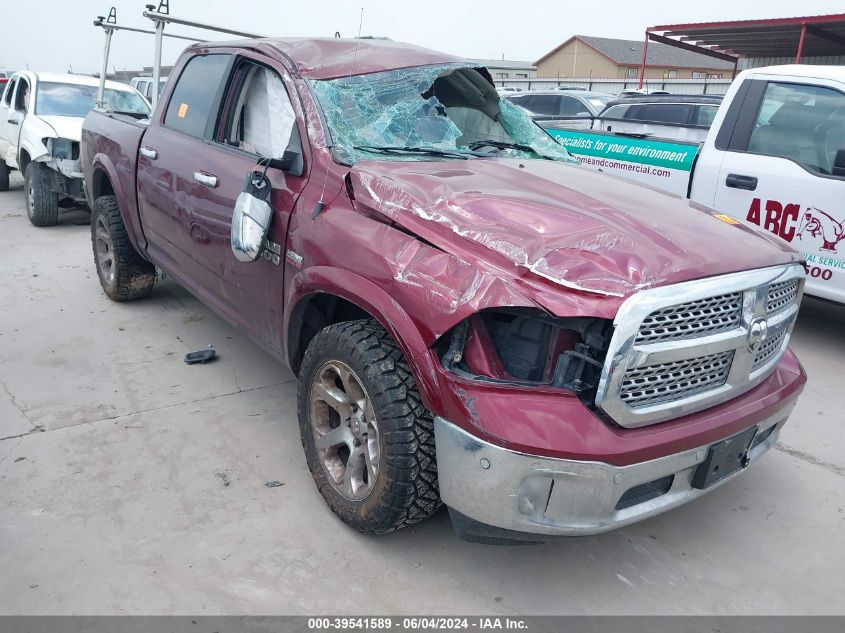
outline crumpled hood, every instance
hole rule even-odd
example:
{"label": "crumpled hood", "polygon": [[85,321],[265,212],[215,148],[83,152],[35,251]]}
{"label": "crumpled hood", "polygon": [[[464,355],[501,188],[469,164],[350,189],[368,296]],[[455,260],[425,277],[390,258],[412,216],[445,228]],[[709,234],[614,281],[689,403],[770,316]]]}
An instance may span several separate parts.
{"label": "crumpled hood", "polygon": [[82,129],[84,118],[78,117],[42,115],[35,115],[54,129],[57,138],[62,138],[74,141],[81,141]]}
{"label": "crumpled hood", "polygon": [[361,161],[352,168],[350,176],[356,200],[389,217],[399,225],[459,257],[486,261],[501,266],[501,258],[531,273],[566,288],[610,296],[626,297],[643,288],[801,260],[798,254],[785,243],[754,229],[717,219],[716,212],[689,201],[577,166],[552,161],[490,158],[464,161]]}

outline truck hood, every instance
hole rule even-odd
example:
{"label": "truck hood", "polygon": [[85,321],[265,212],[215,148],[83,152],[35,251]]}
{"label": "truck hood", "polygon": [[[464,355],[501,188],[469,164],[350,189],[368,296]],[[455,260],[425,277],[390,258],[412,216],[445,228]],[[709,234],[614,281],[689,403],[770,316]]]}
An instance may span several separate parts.
{"label": "truck hood", "polygon": [[84,118],[76,117],[60,116],[46,115],[48,116],[35,115],[40,119],[49,125],[55,132],[55,137],[67,139],[74,141],[81,141],[82,129]]}
{"label": "truck hood", "polygon": [[400,226],[461,259],[486,262],[499,269],[516,266],[526,275],[534,276],[572,290],[625,298],[640,289],[800,260],[800,256],[785,243],[698,204],[663,192],[577,166],[553,161],[488,158],[463,161],[362,161],[353,166],[349,175],[355,201],[382,214]]}

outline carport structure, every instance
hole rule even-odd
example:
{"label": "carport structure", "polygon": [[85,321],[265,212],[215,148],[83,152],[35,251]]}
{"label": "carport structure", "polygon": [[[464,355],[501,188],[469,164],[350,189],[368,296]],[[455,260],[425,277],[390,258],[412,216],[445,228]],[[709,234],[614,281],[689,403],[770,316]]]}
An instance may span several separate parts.
{"label": "carport structure", "polygon": [[845,55],[845,14],[814,16],[650,26],[646,29],[642,60],[639,72],[639,86],[643,85],[649,41],[654,41],[699,53],[734,63],[734,77],[740,57],[771,57],[794,58],[795,63],[801,63],[805,58]]}

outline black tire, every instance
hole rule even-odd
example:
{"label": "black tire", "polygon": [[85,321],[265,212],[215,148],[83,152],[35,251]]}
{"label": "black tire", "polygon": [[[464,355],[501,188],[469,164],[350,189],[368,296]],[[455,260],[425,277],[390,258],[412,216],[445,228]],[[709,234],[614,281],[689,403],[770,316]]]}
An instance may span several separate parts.
{"label": "black tire", "polygon": [[[320,492],[331,509],[346,523],[360,532],[382,534],[419,522],[434,513],[440,506],[432,415],[423,406],[411,371],[399,347],[376,320],[358,320],[331,325],[318,332],[307,348],[299,375],[298,386],[298,413],[301,437],[308,467]],[[379,464],[373,487],[362,500],[352,500],[338,490],[318,452],[312,422],[311,390],[319,373],[327,364],[338,362],[346,365],[356,374],[372,405],[378,427]]]}
{"label": "black tire", "polygon": [[96,269],[102,288],[107,296],[116,301],[127,301],[143,298],[149,295],[153,288],[156,276],[155,267],[139,255],[130,242],[115,195],[97,197],[94,203],[91,218],[91,237]]}
{"label": "black tire", "polygon": [[9,175],[10,171],[6,163],[0,158],[0,191],[8,191],[9,187]]}
{"label": "black tire", "polygon": [[33,225],[41,227],[52,226],[58,223],[58,195],[53,189],[53,184],[55,180],[55,174],[42,163],[32,161],[27,165],[24,175],[24,191],[27,213],[30,221]]}

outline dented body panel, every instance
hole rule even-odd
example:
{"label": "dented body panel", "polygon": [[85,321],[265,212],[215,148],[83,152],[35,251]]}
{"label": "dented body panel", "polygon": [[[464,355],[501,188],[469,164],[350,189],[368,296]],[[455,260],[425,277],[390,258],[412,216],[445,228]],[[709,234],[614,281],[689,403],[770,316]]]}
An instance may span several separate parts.
{"label": "dented body panel", "polygon": [[[89,200],[114,193],[133,244],[140,252],[297,372],[311,335],[332,322],[370,317],[378,320],[397,342],[410,366],[425,406],[434,415],[486,444],[523,455],[627,466],[706,446],[789,409],[807,379],[796,358],[786,349],[766,379],[738,397],[704,410],[639,429],[622,428],[596,409],[590,395],[621,305],[642,290],[752,269],[790,265],[799,259],[788,247],[749,228],[720,220],[712,211],[691,202],[590,171],[568,161],[526,155],[533,149],[449,157],[356,155],[348,165],[338,161],[337,144],[312,83],[349,75],[353,58],[359,74],[435,64],[453,67],[457,59],[396,42],[340,40],[264,40],[190,47],[179,60],[148,126],[97,112],[88,115],[82,133],[82,158]],[[167,105],[182,70],[195,55],[230,54],[256,60],[276,73],[290,96],[301,143],[303,169],[295,173],[270,166],[273,215],[268,247],[278,257],[240,263],[228,250],[231,213],[245,174],[255,164],[219,142],[219,136],[201,139],[169,130],[164,122]],[[200,171],[218,177],[214,188],[191,183],[191,174]],[[419,101],[440,108],[430,95]]]}

